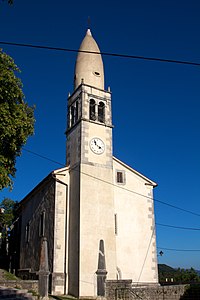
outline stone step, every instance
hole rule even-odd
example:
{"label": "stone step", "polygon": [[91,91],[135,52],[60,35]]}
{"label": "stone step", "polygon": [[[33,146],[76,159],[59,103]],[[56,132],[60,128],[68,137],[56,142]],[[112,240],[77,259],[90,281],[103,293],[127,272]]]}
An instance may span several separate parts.
{"label": "stone step", "polygon": [[31,293],[28,293],[28,291],[24,289],[22,290],[12,288],[0,287],[0,300],[14,300],[18,299],[27,300],[35,300],[35,296],[34,298]]}

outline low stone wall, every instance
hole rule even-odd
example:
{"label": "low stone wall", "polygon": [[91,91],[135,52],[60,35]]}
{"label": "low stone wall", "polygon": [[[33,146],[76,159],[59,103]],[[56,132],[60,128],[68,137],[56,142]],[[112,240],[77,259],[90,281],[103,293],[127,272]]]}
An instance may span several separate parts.
{"label": "low stone wall", "polygon": [[38,297],[34,296],[30,293],[27,292],[27,290],[22,290],[11,288],[4,287],[0,286],[0,299],[3,300],[34,300],[38,300]]}
{"label": "low stone wall", "polygon": [[33,291],[37,293],[38,295],[38,281],[36,280],[1,280],[0,282],[0,286],[3,286],[8,288],[23,289],[30,291]]}
{"label": "low stone wall", "polygon": [[163,286],[155,285],[147,286],[143,287],[133,286],[131,280],[121,280],[117,281],[106,281],[106,296],[107,300],[140,300],[138,299],[146,300],[178,300],[183,299],[184,295],[186,291],[190,286],[191,285],[183,285]]}
{"label": "low stone wall", "polygon": [[186,290],[187,286],[185,285],[175,285],[173,286],[164,286],[141,288],[133,288],[130,293],[131,297],[129,298],[133,300],[139,299],[150,300],[180,300],[181,298],[181,296],[183,296]]}
{"label": "low stone wall", "polygon": [[132,285],[132,280],[106,280],[106,290],[105,295],[107,299],[108,300],[112,300],[121,299],[125,300],[126,299],[130,299],[129,296],[129,290],[131,289]]}

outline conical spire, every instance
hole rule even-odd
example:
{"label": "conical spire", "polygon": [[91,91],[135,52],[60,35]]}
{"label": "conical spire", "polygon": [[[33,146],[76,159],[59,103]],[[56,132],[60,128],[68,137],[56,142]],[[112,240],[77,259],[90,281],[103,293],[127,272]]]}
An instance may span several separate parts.
{"label": "conical spire", "polygon": [[99,47],[98,46],[96,42],[92,36],[90,29],[88,29],[79,49],[80,52],[78,53],[76,63],[75,69],[74,84],[74,89],[75,89],[83,82],[86,84],[93,86],[100,89],[104,89],[104,71],[102,59],[101,54],[88,53],[82,52],[80,51],[86,51],[91,52],[100,53]]}

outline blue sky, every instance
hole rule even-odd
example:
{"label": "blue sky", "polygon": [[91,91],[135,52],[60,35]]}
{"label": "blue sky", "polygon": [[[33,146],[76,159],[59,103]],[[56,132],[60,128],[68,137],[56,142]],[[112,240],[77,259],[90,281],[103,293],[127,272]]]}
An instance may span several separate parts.
{"label": "blue sky", "polygon": [[[200,67],[104,56],[106,87],[110,86],[112,92],[114,155],[159,184],[153,192],[156,199],[200,214],[199,174],[200,166],[200,138],[199,134],[200,124]],[[200,62],[200,4],[199,0],[137,1],[86,1],[46,0],[24,1],[14,0],[14,5],[10,6],[5,2],[0,2],[0,18],[1,24],[0,41],[2,41],[78,49],[87,29],[87,17],[91,19],[91,30],[102,52],[106,52]],[[22,71],[20,75],[23,83],[26,100],[30,105],[36,104],[35,117],[35,135],[29,139],[26,148],[65,165],[65,140],[67,96],[73,89],[73,75],[76,53],[60,52],[0,45],[15,61]],[[13,191],[2,190],[0,198],[8,197],[19,201],[38,183],[54,169],[59,168],[56,164],[24,151],[22,155],[17,161],[17,170]],[[158,225],[156,229],[157,233],[157,246],[162,248],[189,249],[200,250],[200,231],[181,230]],[[179,226],[200,228],[200,217],[177,210],[155,201],[156,223]],[[200,270],[200,252],[180,252],[163,250],[164,254],[158,261],[175,267],[193,267]]]}

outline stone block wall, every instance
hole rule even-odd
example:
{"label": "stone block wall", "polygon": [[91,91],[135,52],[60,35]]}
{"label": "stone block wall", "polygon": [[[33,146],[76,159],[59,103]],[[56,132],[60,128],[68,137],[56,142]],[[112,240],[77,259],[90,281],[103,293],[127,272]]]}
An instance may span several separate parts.
{"label": "stone block wall", "polygon": [[108,300],[115,300],[119,299],[128,300],[129,298],[129,291],[131,288],[132,284],[132,280],[106,280],[106,290],[105,295],[107,299]]}
{"label": "stone block wall", "polygon": [[106,296],[107,300],[140,300],[138,299],[147,300],[172,300],[191,299],[189,298],[185,298],[186,292],[191,287],[188,285],[183,285],[161,286],[157,285],[151,286],[141,287],[137,286],[137,287],[132,285],[132,281],[130,280],[113,280],[111,281],[107,280],[106,283]]}
{"label": "stone block wall", "polygon": [[2,287],[11,288],[20,289],[24,289],[30,291],[35,291],[33,292],[38,293],[38,281],[36,280],[1,280],[0,282],[0,286]]}

